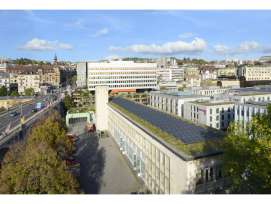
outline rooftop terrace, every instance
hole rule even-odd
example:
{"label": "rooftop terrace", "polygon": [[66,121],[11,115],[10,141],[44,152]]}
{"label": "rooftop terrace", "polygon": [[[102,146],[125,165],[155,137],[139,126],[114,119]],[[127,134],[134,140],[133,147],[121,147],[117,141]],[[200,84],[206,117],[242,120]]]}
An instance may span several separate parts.
{"label": "rooftop terrace", "polygon": [[224,137],[226,133],[185,119],[162,111],[151,108],[148,106],[141,105],[125,99],[117,97],[112,99],[109,103],[111,105],[121,112],[129,118],[134,121],[146,128],[168,144],[179,150],[187,155],[195,155],[222,149],[222,142]]}

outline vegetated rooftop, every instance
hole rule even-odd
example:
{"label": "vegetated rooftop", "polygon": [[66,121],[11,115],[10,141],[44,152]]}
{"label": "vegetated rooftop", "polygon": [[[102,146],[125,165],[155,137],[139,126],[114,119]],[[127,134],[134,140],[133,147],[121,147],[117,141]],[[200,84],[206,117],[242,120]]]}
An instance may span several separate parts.
{"label": "vegetated rooftop", "polygon": [[[144,120],[128,111],[120,106],[111,101],[108,103],[136,122],[138,123],[162,139],[170,145],[171,145],[181,151],[187,155],[192,155],[204,153],[216,150],[223,149],[222,147],[223,137],[218,138],[214,139],[197,142],[193,143],[187,144],[182,143],[181,140],[175,138],[171,135],[170,135],[153,125]],[[208,129],[214,132],[218,132],[224,136],[227,134],[223,132],[201,124],[194,122],[178,116],[159,110],[152,108],[148,106],[148,108],[150,108],[163,113],[182,120],[203,127],[204,129]]]}
{"label": "vegetated rooftop", "polygon": [[70,109],[68,114],[84,113],[91,111],[95,112],[95,108],[93,104],[92,106],[85,107],[81,107],[73,108]]}
{"label": "vegetated rooftop", "polygon": [[222,105],[231,104],[235,104],[235,102],[219,102],[219,101],[216,103],[204,102],[200,102],[190,101],[192,102],[189,101],[188,103],[196,104],[200,105],[209,106]]}

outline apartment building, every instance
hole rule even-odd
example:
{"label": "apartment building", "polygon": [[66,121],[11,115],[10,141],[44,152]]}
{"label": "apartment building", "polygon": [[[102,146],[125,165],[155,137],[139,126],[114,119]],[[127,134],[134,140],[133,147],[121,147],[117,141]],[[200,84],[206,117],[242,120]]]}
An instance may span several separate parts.
{"label": "apartment building", "polygon": [[188,84],[188,86],[200,86],[201,84],[201,77],[196,75],[186,75],[184,78],[185,82],[189,83]]}
{"label": "apartment building", "polygon": [[109,90],[122,89],[138,89],[142,90],[155,89],[157,86],[157,78],[156,63],[135,63],[132,61],[112,61],[108,63],[88,63],[88,90],[94,91],[96,85],[109,85]]}
{"label": "apartment building", "polygon": [[184,67],[184,76],[191,75],[198,75],[198,67],[191,66],[193,67]]}
{"label": "apartment building", "polygon": [[240,89],[240,80],[238,79],[220,78],[218,78],[217,81],[217,86],[223,87],[238,86],[239,86]]}
{"label": "apartment building", "polygon": [[0,73],[0,87],[5,86],[8,90],[9,92],[10,90],[10,81],[9,74],[7,73]]}
{"label": "apartment building", "polygon": [[156,92],[150,92],[148,93],[149,97],[149,105],[154,108],[156,108],[181,117],[184,117],[184,103],[188,101],[205,100],[209,99],[211,98],[207,96],[193,95],[192,96],[191,92],[173,91],[166,91],[158,92],[154,91]]}
{"label": "apartment building", "polygon": [[200,65],[198,68],[198,75],[201,76],[201,80],[203,80],[216,79],[217,77],[217,72],[214,66],[215,65]]}
{"label": "apartment building", "polygon": [[271,66],[269,65],[248,65],[244,66],[239,66],[237,69],[237,74],[240,78],[242,76],[246,77],[246,81],[260,81],[271,80]]}
{"label": "apartment building", "polygon": [[250,121],[253,116],[257,114],[262,114],[266,115],[267,114],[267,110],[266,107],[270,102],[270,97],[267,97],[267,100],[269,101],[257,102],[253,100],[249,100],[244,103],[239,103],[235,104],[235,117],[236,121],[239,120],[245,123],[246,122]]}
{"label": "apartment building", "polygon": [[77,86],[79,86],[88,85],[86,84],[87,72],[87,62],[85,61],[78,61],[77,66]]}
{"label": "apartment building", "polygon": [[271,56],[264,56],[259,58],[260,63],[265,63],[263,62],[271,61]]}
{"label": "apartment building", "polygon": [[218,86],[205,86],[207,87],[203,88],[200,87],[196,89],[194,89],[191,87],[189,87],[183,91],[190,91],[192,95],[193,94],[200,95],[212,96],[217,93],[224,93],[231,89],[229,88],[221,88]]}
{"label": "apartment building", "polygon": [[220,100],[198,100],[200,101],[188,102],[184,103],[184,118],[216,129],[225,130],[228,128],[230,122],[234,120],[234,106],[235,102]]}
{"label": "apartment building", "polygon": [[22,71],[18,76],[18,93],[22,95],[25,95],[25,90],[29,88],[33,88],[34,90],[33,96],[36,92],[40,91],[39,90],[39,86],[40,76],[38,72],[28,73],[29,72],[24,72]]}
{"label": "apartment building", "polygon": [[[108,125],[108,131],[118,145],[117,146],[123,155],[126,156],[133,166],[133,170],[136,171],[138,177],[141,177],[145,185],[152,194],[189,194],[212,193],[223,193],[227,187],[231,185],[231,180],[226,180],[221,170],[219,155],[223,154],[223,150],[217,150],[200,154],[189,155],[188,153],[185,153],[149,130],[137,122],[127,118],[125,114],[115,107],[112,102],[122,107],[123,107],[122,103],[119,98],[114,98],[111,102],[107,104],[108,108],[108,120],[106,121]],[[188,127],[192,130],[193,129],[199,128],[200,124],[189,123],[182,118],[178,118],[181,124]],[[163,123],[164,118],[170,117],[174,120],[174,118],[162,112],[161,116],[157,119]],[[178,127],[174,126],[171,131]],[[132,103],[129,107],[133,107]]]}
{"label": "apartment building", "polygon": [[217,77],[226,76],[237,76],[236,72],[237,70],[237,68],[235,67],[233,68],[216,68],[217,72]]}
{"label": "apartment building", "polygon": [[184,79],[184,72],[183,68],[179,68],[178,66],[170,66],[170,68],[157,68],[157,77],[161,76],[162,81],[163,80],[170,81],[172,80],[177,81],[183,81]]}
{"label": "apartment building", "polygon": [[170,81],[172,78],[172,74],[171,69],[167,68],[157,68],[157,77],[159,77],[159,79],[161,75],[161,81],[162,80]]}

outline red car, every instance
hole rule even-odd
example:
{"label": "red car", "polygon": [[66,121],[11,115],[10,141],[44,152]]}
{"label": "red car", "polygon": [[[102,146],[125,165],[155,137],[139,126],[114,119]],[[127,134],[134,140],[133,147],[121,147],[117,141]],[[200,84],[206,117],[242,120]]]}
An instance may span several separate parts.
{"label": "red car", "polygon": [[65,158],[66,164],[66,165],[70,165],[75,164],[76,160],[75,161],[75,156],[68,156]]}
{"label": "red car", "polygon": [[78,139],[78,138],[73,135],[69,134],[70,135],[65,135],[71,139],[71,140],[76,142]]}

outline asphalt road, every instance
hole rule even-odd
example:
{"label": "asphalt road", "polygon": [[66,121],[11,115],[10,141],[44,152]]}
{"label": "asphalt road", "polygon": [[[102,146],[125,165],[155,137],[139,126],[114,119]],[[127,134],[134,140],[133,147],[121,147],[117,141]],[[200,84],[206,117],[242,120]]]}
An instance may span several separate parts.
{"label": "asphalt road", "polygon": [[[10,111],[9,110],[9,114],[2,117],[0,117],[0,134],[6,129],[9,124],[11,124],[10,129],[11,129],[19,124],[20,124],[21,117],[20,115],[21,109],[20,108],[15,110],[18,114],[19,115],[13,116],[14,117],[10,116],[10,113],[15,111],[14,110]],[[30,104],[23,108],[22,112],[25,117],[25,120],[32,116],[34,113],[31,112],[32,109],[37,107],[37,103],[42,103],[46,106],[47,101],[43,101],[43,98],[36,101],[30,103]],[[52,95],[60,96],[60,94],[59,93],[49,94],[49,102],[52,98]],[[48,99],[48,96],[47,97]]]}

